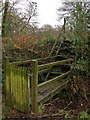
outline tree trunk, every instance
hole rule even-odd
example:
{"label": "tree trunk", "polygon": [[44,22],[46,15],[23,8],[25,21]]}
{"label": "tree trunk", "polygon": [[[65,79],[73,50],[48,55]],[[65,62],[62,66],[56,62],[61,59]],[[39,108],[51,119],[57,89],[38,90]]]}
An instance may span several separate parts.
{"label": "tree trunk", "polygon": [[8,22],[8,14],[9,4],[9,0],[6,0],[5,5],[3,16],[2,23],[2,37],[6,37],[7,36],[7,32]]}

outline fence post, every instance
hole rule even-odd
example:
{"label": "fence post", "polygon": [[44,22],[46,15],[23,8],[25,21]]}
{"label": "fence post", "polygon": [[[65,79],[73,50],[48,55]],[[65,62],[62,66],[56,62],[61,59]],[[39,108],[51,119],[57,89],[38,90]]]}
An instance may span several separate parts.
{"label": "fence post", "polygon": [[64,40],[66,40],[66,34],[65,36],[66,31],[65,31],[66,19],[64,17],[64,27],[63,25],[64,33]]}
{"label": "fence post", "polygon": [[[6,77],[6,73],[7,67],[9,63],[9,58],[5,57],[7,58],[4,58],[4,77]],[[5,80],[5,79],[4,78],[4,80]]]}
{"label": "fence post", "polygon": [[32,94],[31,99],[31,108],[32,112],[37,113],[38,113],[38,105],[37,101],[38,89],[38,61],[36,60],[32,60],[31,64],[32,62],[32,67],[31,80],[31,96]]}
{"label": "fence post", "polygon": [[[5,91],[5,95],[6,105],[10,105],[9,106],[11,105],[10,100],[10,86],[9,82],[10,84],[9,77],[7,80],[7,76],[9,73],[8,64],[9,66],[9,59],[10,58],[6,57],[4,59],[4,79],[5,83],[4,81]],[[7,89],[8,89],[8,90],[7,91]]]}

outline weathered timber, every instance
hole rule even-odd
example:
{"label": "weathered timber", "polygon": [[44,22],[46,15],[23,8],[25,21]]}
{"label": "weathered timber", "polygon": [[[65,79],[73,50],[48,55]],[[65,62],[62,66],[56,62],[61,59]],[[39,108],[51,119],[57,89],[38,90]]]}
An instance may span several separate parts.
{"label": "weathered timber", "polygon": [[52,57],[40,58],[37,59],[39,63],[41,61],[46,61],[53,60],[58,56],[52,56]]}
{"label": "weathered timber", "polygon": [[63,55],[59,54],[61,55],[57,55],[57,57],[62,57],[67,59],[76,57],[72,55]]}
{"label": "weathered timber", "polygon": [[5,87],[5,99],[6,103],[5,101],[6,105],[11,106],[11,104],[10,97],[11,99],[10,92],[11,91],[10,84],[10,80],[9,82],[10,76],[9,63],[9,59],[8,58],[4,58],[4,73]]}
{"label": "weathered timber", "polygon": [[[8,73],[5,78],[6,78],[5,81],[5,85],[6,83],[5,87],[6,97],[5,96],[6,100],[7,105],[11,107],[12,108],[14,108],[25,113],[29,113],[30,111],[30,76],[27,76],[27,70],[24,68],[19,67],[11,65],[9,65],[8,68],[7,74]],[[28,73],[30,72],[29,70]]]}
{"label": "weathered timber", "polygon": [[57,55],[57,57],[62,57],[68,59],[68,57],[64,55]]}
{"label": "weathered timber", "polygon": [[49,74],[58,74],[56,75],[61,74],[62,74],[62,72],[52,72]]}
{"label": "weathered timber", "polygon": [[25,97],[24,90],[25,92],[24,88],[25,90],[24,79],[24,68],[22,68],[21,76],[22,74],[21,79],[22,77],[22,97],[23,95],[22,104],[22,110],[24,113],[25,109],[24,110],[25,102]]}
{"label": "weathered timber", "polygon": [[65,41],[66,39],[65,32],[67,31],[65,31],[66,19],[64,17],[64,27],[63,25],[64,33],[64,37],[63,35],[64,39]]}
{"label": "weathered timber", "polygon": [[11,105],[13,105],[14,101],[14,93],[13,95],[14,87],[14,79],[13,72],[14,72],[12,67],[10,65],[10,77],[12,78],[12,82],[10,79],[11,85],[11,92],[10,90],[11,94],[12,97],[11,98]]}
{"label": "weathered timber", "polygon": [[55,56],[51,57],[41,58],[29,60],[16,62],[9,63],[9,65],[13,65],[11,64],[15,65],[19,65],[31,63],[33,60],[37,60],[38,62],[51,60],[55,59],[57,56]]}
{"label": "weathered timber", "polygon": [[[64,88],[67,88],[67,82],[62,82],[59,80],[66,76],[69,78],[72,71],[71,70],[56,77],[38,85],[38,74],[45,73],[43,72],[48,72],[52,69],[49,68],[55,65],[59,65],[66,64],[68,61],[69,65],[72,60],[73,62],[73,59],[69,59],[61,61],[54,62],[46,64],[40,65],[38,65],[38,61],[41,59],[37,59],[35,60],[30,60],[31,62],[30,61],[32,68],[32,75],[26,68],[22,68],[19,66],[15,66],[15,63],[14,66],[12,62],[12,64],[9,64],[9,60],[5,60],[8,62],[5,62],[5,77],[4,75],[6,82],[6,101],[9,107],[11,104],[11,107],[16,109],[25,113],[29,113],[30,111],[35,112],[33,113],[38,113],[38,104],[41,103],[47,102],[49,100],[58,93]],[[31,79],[31,96],[30,93],[30,77]],[[46,58],[42,60],[48,60],[49,58],[48,56],[48,59]],[[27,75],[27,73],[31,75],[32,76]],[[55,56],[51,58],[54,59],[55,57]],[[31,106],[31,111],[30,109],[30,104]],[[40,70],[42,71],[39,71]]]}
{"label": "weathered timber", "polygon": [[59,61],[46,64],[37,66],[39,67],[39,71],[41,69],[50,67],[56,65],[62,64],[66,63],[70,61],[73,61],[73,59],[66,59],[68,60]]}
{"label": "weathered timber", "polygon": [[52,83],[58,80],[59,80],[67,75],[71,73],[71,70],[67,72],[62,74],[63,75],[61,75],[49,80],[38,85],[38,89],[43,88],[41,87],[47,86],[47,85]]}
{"label": "weathered timber", "polygon": [[[19,76],[21,76],[22,84],[21,83],[22,87],[21,85],[22,89],[22,90],[20,94],[22,94],[22,101],[21,99],[22,103],[21,106],[23,106],[23,112],[28,113],[30,112],[30,76],[27,76],[27,70],[25,68],[21,68],[21,74],[23,74]],[[20,101],[19,105],[21,103]],[[28,73],[30,72],[29,70]],[[20,67],[19,66],[19,68],[20,68]],[[19,90],[19,92],[20,92],[20,91]],[[21,111],[21,110],[20,109],[20,111]]]}
{"label": "weathered timber", "polygon": [[25,96],[24,100],[25,98],[24,103],[24,111],[27,111],[27,88],[26,83],[27,85],[26,81],[27,82],[26,76],[26,72],[24,68],[24,98]]}
{"label": "weathered timber", "polygon": [[19,73],[19,102],[20,106],[19,109],[22,110],[22,98],[23,100],[22,91],[22,84],[21,73],[22,69],[20,67],[19,71],[18,75]]}
{"label": "weathered timber", "polygon": [[[21,68],[22,74],[22,100],[23,112],[28,113],[30,112],[30,76],[27,76],[27,70],[25,68]],[[29,74],[29,71],[28,72]],[[20,103],[19,102],[19,104],[20,104]],[[21,111],[21,110],[20,109],[20,111]]]}
{"label": "weathered timber", "polygon": [[50,118],[54,119],[55,117],[59,117],[59,119],[63,119],[66,113],[61,113],[63,114],[49,114],[45,115],[35,116],[34,119],[52,119]]}
{"label": "weathered timber", "polygon": [[[29,75],[27,78],[27,101],[28,113],[30,113],[30,83],[31,77]],[[27,72],[30,74],[30,71]]]}
{"label": "weathered timber", "polygon": [[[67,82],[63,82],[59,83],[57,81],[58,85],[58,86],[54,88],[56,89],[52,89],[45,93],[41,95],[38,99],[38,103],[44,103],[51,99],[52,97],[59,93],[60,93],[61,90],[65,88],[66,88],[67,84]],[[54,84],[56,83],[52,83]],[[55,85],[55,86],[56,86],[57,85]]]}
{"label": "weathered timber", "polygon": [[49,68],[47,69],[45,69],[37,72],[40,74],[50,71],[50,68]]}
{"label": "weathered timber", "polygon": [[31,76],[31,90],[32,94],[31,99],[31,104],[32,112],[37,113],[38,113],[38,106],[37,99],[38,85],[38,61],[37,60],[33,60],[32,63],[32,70],[33,76]]}
{"label": "weathered timber", "polygon": [[[52,69],[51,68],[47,68],[49,69],[45,69],[37,72],[40,74],[47,72],[48,72]],[[72,64],[61,64],[64,65],[70,66]]]}

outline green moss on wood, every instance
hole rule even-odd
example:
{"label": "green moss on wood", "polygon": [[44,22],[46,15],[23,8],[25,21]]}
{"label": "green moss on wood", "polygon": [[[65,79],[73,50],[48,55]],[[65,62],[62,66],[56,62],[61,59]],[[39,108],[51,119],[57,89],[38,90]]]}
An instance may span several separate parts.
{"label": "green moss on wood", "polygon": [[32,73],[35,75],[31,76],[31,90],[32,94],[31,101],[32,112],[38,113],[38,106],[37,99],[38,85],[38,61],[37,60],[33,60],[32,63]]}
{"label": "green moss on wood", "polygon": [[73,61],[73,59],[66,59],[68,60],[59,61],[46,64],[37,66],[39,67],[39,70],[42,69],[54,66],[54,65],[58,65],[66,63],[70,61]]}
{"label": "green moss on wood", "polygon": [[38,85],[38,89],[39,89],[48,85],[49,84],[50,84],[56,81],[61,79],[71,73],[71,71],[67,71],[69,72],[63,73],[63,74],[52,79],[42,83]]}

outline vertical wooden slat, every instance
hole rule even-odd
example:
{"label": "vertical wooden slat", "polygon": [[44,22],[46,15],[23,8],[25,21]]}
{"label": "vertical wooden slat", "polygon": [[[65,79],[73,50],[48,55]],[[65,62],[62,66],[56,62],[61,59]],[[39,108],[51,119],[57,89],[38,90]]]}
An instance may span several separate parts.
{"label": "vertical wooden slat", "polygon": [[24,80],[23,72],[23,68],[21,68],[21,91],[22,95],[21,93],[22,97],[22,109],[21,107],[23,113],[24,111],[24,101],[23,96],[24,92],[22,91],[24,91],[23,86],[23,78]]}
{"label": "vertical wooden slat", "polygon": [[24,77],[24,67],[22,70],[22,87],[23,99],[23,111],[25,111],[25,90]]}
{"label": "vertical wooden slat", "polygon": [[22,106],[23,104],[22,99],[23,101],[22,90],[22,81],[21,72],[22,68],[21,67],[19,72],[20,78],[19,77],[20,84],[20,103],[19,101],[20,107],[21,112],[22,110]]}
{"label": "vertical wooden slat", "polygon": [[13,66],[10,65],[10,76],[11,88],[11,93],[10,91],[11,97],[11,106],[14,107],[14,103],[13,105],[14,101],[14,78],[13,73],[14,75],[14,70]]}
{"label": "vertical wooden slat", "polygon": [[11,98],[11,104],[13,108],[13,95],[14,91],[13,88],[14,84],[13,86],[13,79],[14,81],[13,76],[13,69],[14,69],[11,65],[10,68],[10,75],[11,87],[11,92],[10,90]]}
{"label": "vertical wooden slat", "polygon": [[17,89],[17,107],[19,110],[19,97],[20,99],[19,94],[19,68],[17,66],[16,70],[17,68],[17,75],[16,73],[17,79],[17,87],[16,85]]}
{"label": "vertical wooden slat", "polygon": [[18,68],[18,109],[20,109],[20,79],[19,70],[19,66]]}
{"label": "vertical wooden slat", "polygon": [[21,68],[17,67],[17,109],[20,110],[20,69]]}
{"label": "vertical wooden slat", "polygon": [[6,83],[7,89],[7,102],[8,106],[12,107],[11,106],[11,93],[10,95],[11,91],[11,85],[10,72],[10,66],[8,64],[7,69],[7,73],[6,77],[7,85]]}
{"label": "vertical wooden slat", "polygon": [[16,88],[15,83],[15,67],[12,67],[13,77],[13,109],[15,105],[15,86]]}
{"label": "vertical wooden slat", "polygon": [[17,96],[17,88],[16,90],[17,82],[17,78],[16,73],[17,69],[18,68],[14,67],[14,87],[15,85],[14,94],[15,98],[14,102],[15,100],[14,104],[14,108],[16,108],[17,104],[16,106]]}
{"label": "vertical wooden slat", "polygon": [[27,113],[27,95],[28,97],[27,88],[27,80],[26,73],[26,69],[24,67],[24,87],[25,85],[24,90],[25,102],[25,108],[24,106],[25,110],[25,113]]}
{"label": "vertical wooden slat", "polygon": [[[28,111],[27,111],[29,114],[30,110],[30,76],[27,76],[27,95],[28,93],[27,99],[28,97],[27,101]],[[27,72],[30,74],[30,71]]]}
{"label": "vertical wooden slat", "polygon": [[32,107],[32,112],[37,113],[38,113],[38,108],[37,97],[38,85],[37,87],[38,83],[38,61],[37,60],[33,60],[32,63],[32,72],[33,76],[31,76],[31,93],[32,91],[31,95],[32,93],[31,99],[31,104],[32,102],[31,107],[32,105],[31,109]]}
{"label": "vertical wooden slat", "polygon": [[26,101],[27,97],[26,86],[27,88],[26,84],[27,80],[26,82],[26,71],[24,67],[24,110],[26,113],[27,109],[26,103],[27,105]]}
{"label": "vertical wooden slat", "polygon": [[18,79],[19,83],[19,109],[21,112],[21,105],[22,101],[21,96],[22,98],[21,93],[22,95],[21,86],[21,68],[19,66],[19,81]]}
{"label": "vertical wooden slat", "polygon": [[15,71],[16,69],[16,75],[15,73],[16,79],[16,109],[18,109],[18,77],[17,72],[18,74],[17,68],[16,66]]}

